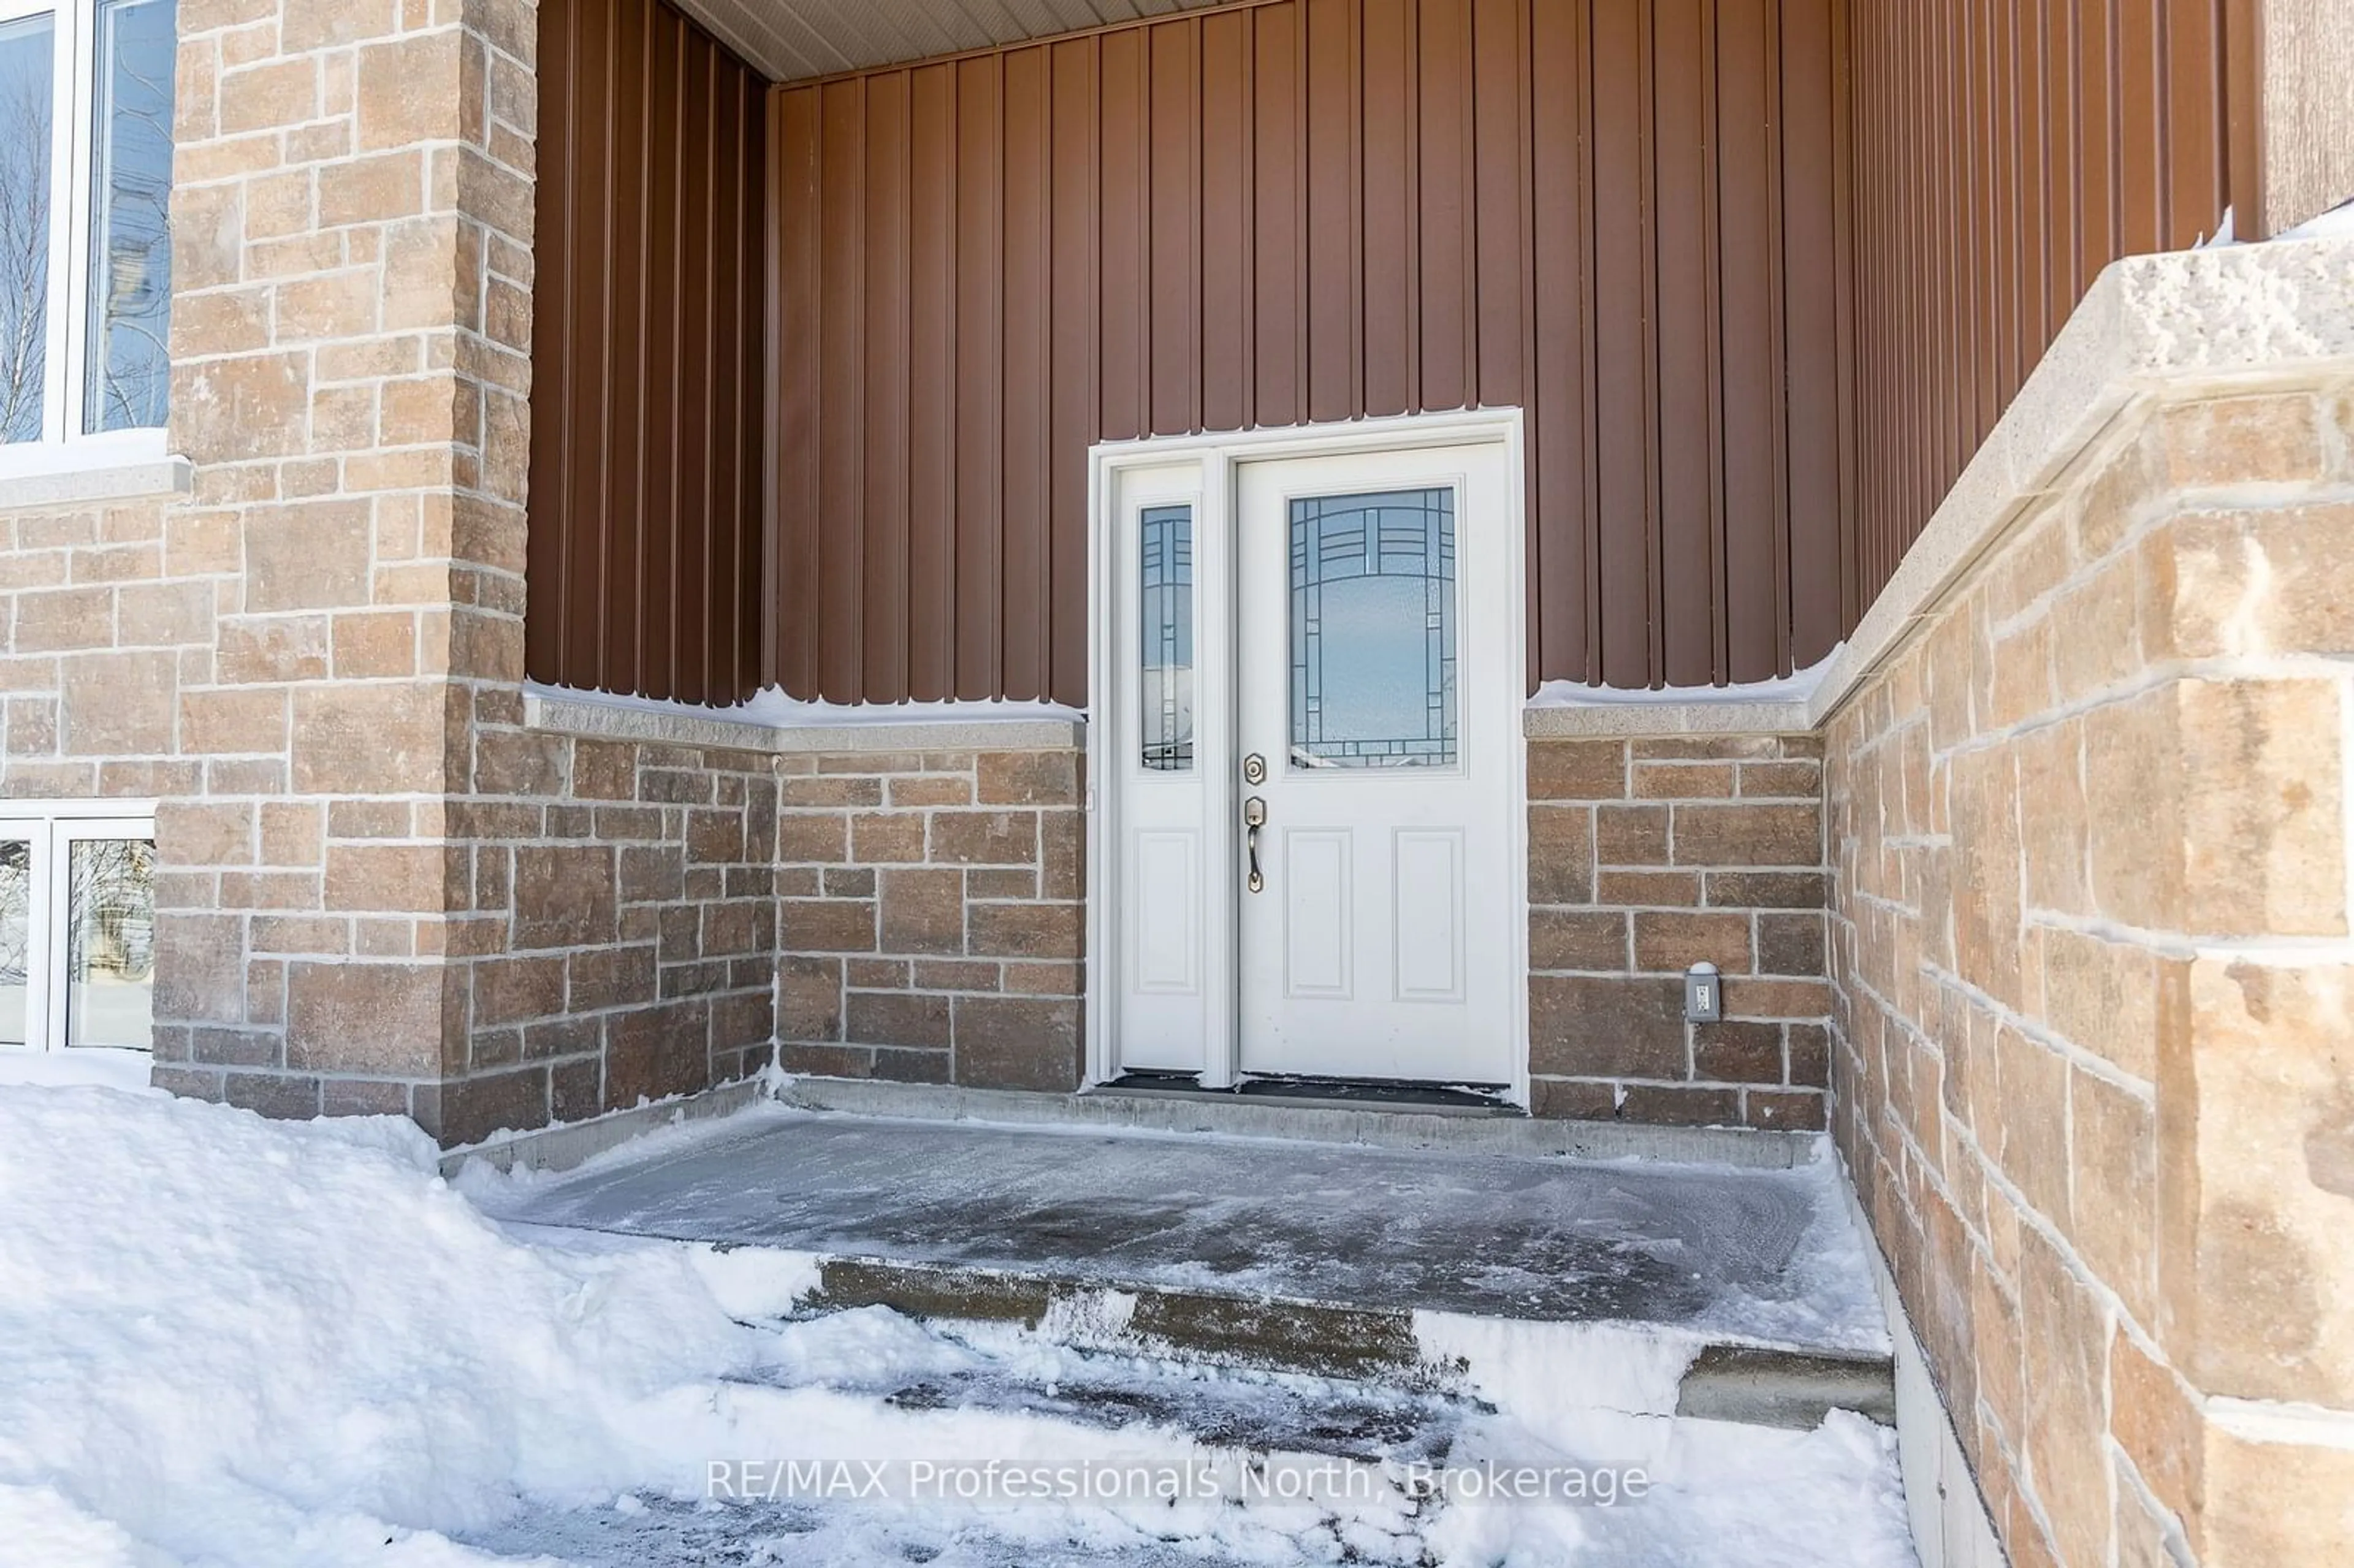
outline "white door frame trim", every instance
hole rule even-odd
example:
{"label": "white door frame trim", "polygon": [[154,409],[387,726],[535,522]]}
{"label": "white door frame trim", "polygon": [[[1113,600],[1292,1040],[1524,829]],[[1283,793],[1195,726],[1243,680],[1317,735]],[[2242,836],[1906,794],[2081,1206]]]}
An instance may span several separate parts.
{"label": "white door frame trim", "polygon": [[[1483,443],[1501,444],[1508,471],[1511,647],[1527,647],[1526,471],[1522,410],[1508,408],[1377,418],[1323,424],[1096,443],[1089,450],[1088,519],[1089,723],[1086,726],[1087,806],[1086,951],[1083,980],[1087,1083],[1090,1087],[1116,1077],[1119,983],[1112,959],[1122,938],[1116,846],[1120,842],[1118,740],[1122,705],[1134,701],[1120,649],[1113,646],[1118,560],[1109,535],[1115,476],[1121,471],[1192,458],[1203,464],[1199,524],[1204,535],[1232,542],[1235,535],[1236,463],[1281,458],[1335,456]],[[1522,718],[1525,690],[1488,696],[1513,739],[1509,858],[1518,882],[1511,931],[1513,1067],[1509,1097],[1524,1107],[1529,1104],[1527,747]],[[1209,975],[1234,974],[1239,916],[1233,895],[1231,856],[1218,856],[1226,876],[1205,879]],[[1204,1087],[1231,1087],[1238,1072],[1239,1036],[1231,1018],[1208,1044],[1202,1082]],[[1232,821],[1239,808],[1230,766],[1209,779],[1212,807]],[[1231,564],[1231,548],[1217,553]]]}

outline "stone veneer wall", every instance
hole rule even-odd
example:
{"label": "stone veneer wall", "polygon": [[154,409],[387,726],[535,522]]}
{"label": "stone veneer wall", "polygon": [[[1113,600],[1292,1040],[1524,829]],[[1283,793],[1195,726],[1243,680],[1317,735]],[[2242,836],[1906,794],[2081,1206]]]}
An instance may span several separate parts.
{"label": "stone veneer wall", "polygon": [[17,796],[157,798],[157,1083],[278,1114],[404,1111],[449,1142],[581,1115],[743,1072],[765,1055],[773,975],[773,777],[766,756],[585,742],[525,730],[522,672],[537,8],[528,0],[353,5],[347,0],[183,0],[177,71],[171,446],[194,464],[190,496],[0,517],[0,587],[9,616],[0,787]]}
{"label": "stone veneer wall", "polygon": [[[1532,1109],[1538,1115],[1661,1123],[1821,1128],[1829,1069],[1819,739],[1809,736],[1736,735],[1642,739],[1532,739],[1530,744],[1529,863]],[[1724,1022],[1691,1025],[1684,1021],[1684,970],[1706,959],[1723,973]]]}
{"label": "stone veneer wall", "polygon": [[2342,1563],[2354,1533],[2354,948],[2349,948],[2348,771],[2354,697],[2354,387],[2243,385],[2134,405],[1906,639],[1829,724],[1828,793],[1833,842],[1836,1135],[2013,1563],[2274,1568]]}
{"label": "stone veneer wall", "polygon": [[1084,816],[1082,807],[1083,753],[1068,738],[1048,749],[789,752],[782,757],[777,838],[783,949],[779,1033],[781,1064],[789,1072],[1067,1092],[1083,1079]]}

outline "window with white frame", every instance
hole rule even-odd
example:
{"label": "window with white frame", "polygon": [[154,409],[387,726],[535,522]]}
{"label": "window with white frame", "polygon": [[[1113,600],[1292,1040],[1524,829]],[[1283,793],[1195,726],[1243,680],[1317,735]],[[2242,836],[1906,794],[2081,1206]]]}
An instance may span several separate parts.
{"label": "window with white frame", "polygon": [[168,222],[175,58],[175,0],[0,0],[0,444],[80,441],[163,427],[168,400],[167,332],[171,275]]}
{"label": "window with white frame", "polygon": [[57,1050],[76,1047],[151,1048],[154,970],[154,835],[152,805],[130,815],[122,802],[49,803],[0,802],[0,1049]]}

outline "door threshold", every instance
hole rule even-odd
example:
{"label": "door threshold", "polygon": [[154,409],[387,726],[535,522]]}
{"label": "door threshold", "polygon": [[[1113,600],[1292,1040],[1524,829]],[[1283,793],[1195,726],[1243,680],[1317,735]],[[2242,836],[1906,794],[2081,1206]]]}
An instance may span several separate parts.
{"label": "door threshold", "polygon": [[1251,1077],[1228,1088],[1204,1087],[1195,1074],[1140,1072],[1100,1084],[1084,1091],[1092,1096],[1124,1096],[1319,1108],[1369,1109],[1452,1116],[1525,1118],[1527,1112],[1508,1101],[1503,1086],[1452,1086],[1406,1081],[1270,1076]]}

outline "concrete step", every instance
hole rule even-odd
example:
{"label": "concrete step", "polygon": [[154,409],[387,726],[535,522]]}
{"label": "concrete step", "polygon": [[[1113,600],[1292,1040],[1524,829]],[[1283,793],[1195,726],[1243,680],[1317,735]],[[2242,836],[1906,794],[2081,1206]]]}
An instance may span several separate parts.
{"label": "concrete step", "polygon": [[[880,1306],[930,1322],[987,1321],[1018,1325],[1081,1349],[1282,1374],[1350,1380],[1375,1387],[1443,1395],[1467,1393],[1467,1366],[1424,1342],[1414,1309],[1244,1295],[1137,1283],[1107,1285],[1043,1273],[949,1266],[880,1257],[829,1256],[818,1261],[822,1284],[805,1304],[819,1312]],[[1802,1430],[1816,1426],[1830,1408],[1850,1409],[1887,1425],[1895,1420],[1893,1359],[1865,1351],[1815,1350],[1710,1340],[1700,1344],[1681,1385],[1678,1414]],[[1498,1323],[1528,1322],[1497,1313]]]}

